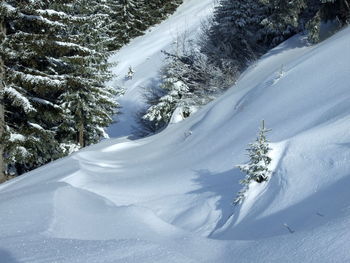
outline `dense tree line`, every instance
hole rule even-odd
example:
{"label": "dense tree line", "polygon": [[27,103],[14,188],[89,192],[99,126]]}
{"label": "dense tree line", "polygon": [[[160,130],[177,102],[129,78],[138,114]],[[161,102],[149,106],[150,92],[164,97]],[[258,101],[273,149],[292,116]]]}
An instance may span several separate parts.
{"label": "dense tree line", "polygon": [[[175,113],[186,117],[191,114],[191,109],[203,105],[232,85],[243,70],[254,61],[269,50],[297,33],[306,34],[311,44],[315,44],[321,40],[350,22],[350,0],[237,0],[220,0],[215,8],[213,16],[209,22],[203,26],[202,34],[197,42],[183,43],[179,46],[184,46],[180,52],[176,49],[167,56],[168,63],[163,70],[163,82],[146,93],[146,101],[149,107],[140,113],[140,122],[149,133],[157,132],[167,125]],[[322,25],[332,24],[326,28],[332,28],[332,32],[323,32]]]}
{"label": "dense tree line", "polygon": [[[161,21],[179,5],[181,1],[87,0],[75,0],[53,1],[7,0],[0,3],[0,78],[0,180],[2,181],[9,175],[17,175],[68,154],[75,150],[98,141],[105,136],[104,128],[111,124],[113,115],[117,113],[118,105],[115,99],[120,91],[105,84],[112,76],[108,59],[111,52],[121,47],[132,38],[141,34],[150,26]],[[152,13],[158,3],[157,13]]]}

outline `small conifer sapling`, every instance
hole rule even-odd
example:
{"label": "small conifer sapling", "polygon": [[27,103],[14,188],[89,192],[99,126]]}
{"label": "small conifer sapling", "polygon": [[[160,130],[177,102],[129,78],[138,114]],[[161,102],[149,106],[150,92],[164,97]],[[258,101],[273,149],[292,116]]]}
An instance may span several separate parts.
{"label": "small conifer sapling", "polygon": [[265,124],[263,120],[260,128],[257,139],[254,143],[249,144],[249,148],[247,149],[249,158],[249,162],[246,164],[236,166],[247,175],[243,180],[239,183],[243,185],[243,189],[237,194],[237,196],[233,202],[235,205],[239,204],[244,200],[250,184],[253,181],[260,183],[267,181],[271,172],[269,169],[269,164],[271,163],[271,159],[269,156],[270,149],[268,141],[265,134],[271,130],[265,128]]}

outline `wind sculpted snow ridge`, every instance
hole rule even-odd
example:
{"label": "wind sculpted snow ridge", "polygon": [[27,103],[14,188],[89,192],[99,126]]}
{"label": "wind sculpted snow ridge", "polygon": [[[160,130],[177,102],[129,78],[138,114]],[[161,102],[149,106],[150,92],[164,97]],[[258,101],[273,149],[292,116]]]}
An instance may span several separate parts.
{"label": "wind sculpted snow ridge", "polygon": [[[0,258],[5,262],[183,262],[213,263],[246,262],[350,262],[349,246],[350,202],[349,194],[350,180],[350,111],[349,102],[350,64],[350,28],[348,27],[317,46],[311,47],[305,45],[302,37],[296,36],[272,50],[246,71],[235,85],[222,96],[199,111],[187,120],[171,125],[160,134],[140,140],[112,139],[87,148],[67,158],[57,161],[0,186]],[[261,119],[273,130],[267,134],[271,142],[273,174],[269,182],[253,188],[251,193],[241,206],[232,207],[232,201],[241,187],[237,182],[245,176],[234,166],[246,162],[245,150],[248,143],[255,139]]]}

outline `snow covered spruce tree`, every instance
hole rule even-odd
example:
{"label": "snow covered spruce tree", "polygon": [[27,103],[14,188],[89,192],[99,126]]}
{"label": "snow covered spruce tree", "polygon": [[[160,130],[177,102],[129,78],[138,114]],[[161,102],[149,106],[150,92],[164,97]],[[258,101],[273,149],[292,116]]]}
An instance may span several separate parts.
{"label": "snow covered spruce tree", "polygon": [[286,0],[260,0],[269,10],[267,18],[262,21],[263,28],[260,34],[265,35],[263,40],[265,44],[270,44],[271,47],[275,46],[295,34],[301,32],[307,32],[312,43],[315,43],[319,41],[319,34],[321,23],[329,21],[337,21],[339,28],[349,23],[350,21],[350,0],[296,0],[292,1]]}
{"label": "snow covered spruce tree", "polygon": [[160,22],[170,14],[174,12],[179,5],[184,1],[180,0],[148,0],[150,1],[145,1],[145,11],[146,16],[145,17],[145,21],[149,27],[150,26],[156,24]]}
{"label": "snow covered spruce tree", "polygon": [[306,29],[308,34],[309,41],[312,43],[318,43],[321,39],[321,27],[322,23],[328,22],[332,22],[334,27],[333,32],[344,26],[350,23],[350,0],[319,0],[315,3],[309,4],[308,8],[316,11],[313,16],[308,21],[306,25]]}
{"label": "snow covered spruce tree", "polygon": [[96,21],[85,15],[77,15],[72,9],[78,10],[78,1],[37,1],[33,2],[29,1],[8,1],[0,6],[6,30],[6,34],[0,50],[4,63],[5,76],[4,81],[5,86],[3,92],[5,111],[5,138],[3,143],[5,147],[6,170],[16,174],[20,174],[69,153],[69,148],[86,145],[97,141],[103,134],[102,128],[109,124],[116,105],[113,99],[114,90],[104,86],[104,81],[110,77],[107,60],[103,45],[93,42],[95,31],[83,31],[95,26],[91,23]]}
{"label": "snow covered spruce tree", "polygon": [[119,28],[117,28],[117,38],[121,40],[124,44],[129,42],[129,40],[137,36],[142,35],[144,30],[148,27],[142,22],[143,1],[127,0],[119,0],[116,7],[118,11],[116,11],[119,24]]}
{"label": "snow covered spruce tree", "polygon": [[[184,119],[191,115],[197,108],[207,103],[213,99],[223,90],[227,87],[227,79],[223,77],[221,71],[211,63],[208,63],[206,56],[200,52],[193,41],[184,39],[178,39],[173,53],[162,51],[166,56],[167,63],[162,72],[163,81],[159,87],[151,87],[151,92],[146,93],[146,101],[149,106],[147,111],[142,118],[141,124],[146,128],[150,126],[154,128],[152,132],[158,131],[166,126],[175,112],[180,119]],[[154,122],[152,126],[150,122]]]}
{"label": "snow covered spruce tree", "polygon": [[57,102],[64,112],[67,117],[63,119],[58,129],[58,138],[68,144],[75,143],[82,147],[97,142],[104,134],[103,128],[109,125],[112,121],[112,115],[116,114],[115,110],[117,106],[115,99],[116,91],[112,88],[105,85],[105,82],[109,80],[112,76],[109,70],[110,65],[107,60],[108,58],[107,48],[101,38],[104,32],[104,27],[100,26],[102,15],[93,8],[85,8],[91,4],[89,1],[82,0],[78,1],[74,1],[68,5],[64,4],[55,5],[59,11],[64,10],[70,18],[66,23],[68,24],[66,35],[61,35],[62,39],[59,43],[59,55],[62,59],[64,63],[60,73],[61,75],[65,75],[66,85],[64,90],[59,94]]}
{"label": "snow covered spruce tree", "polygon": [[300,21],[302,12],[307,6],[307,0],[296,0],[292,1],[288,0],[260,0],[266,7],[268,11],[268,16],[262,22],[263,27],[262,31],[264,36],[264,42],[272,47],[275,46],[296,33],[300,31]]}
{"label": "snow covered spruce tree", "polygon": [[262,53],[267,50],[258,45],[258,41],[261,37],[257,32],[262,28],[261,23],[265,17],[267,11],[266,7],[256,0],[239,0],[235,1],[229,0],[221,0],[215,9],[213,20],[209,23],[209,27],[205,28],[201,42],[201,51],[207,55],[211,62],[218,66],[229,75],[236,75],[246,67],[248,63],[256,59],[257,55]]}
{"label": "snow covered spruce tree", "polygon": [[137,3],[137,7],[133,0],[97,0],[91,1],[85,0],[81,0],[79,6],[83,9],[79,10],[79,14],[88,14],[90,18],[96,19],[95,28],[89,28],[99,33],[94,36],[101,40],[97,41],[97,42],[106,46],[109,51],[113,51],[119,49],[133,37],[143,34],[140,27],[144,29],[144,25],[141,23],[140,8],[140,2]]}
{"label": "snow covered spruce tree", "polygon": [[41,1],[3,1],[0,6],[0,10],[6,33],[3,37],[0,52],[4,65],[4,77],[2,81],[3,86],[2,94],[5,111],[4,120],[5,134],[2,139],[7,173],[11,170],[19,174],[52,160],[62,156],[59,144],[55,138],[55,134],[61,113],[59,106],[55,103],[55,99],[65,82],[64,77],[55,73],[55,64],[60,63],[53,59],[50,53],[52,51],[49,39],[53,38],[65,25],[45,18],[40,13],[45,4]]}
{"label": "snow covered spruce tree", "polygon": [[324,20],[329,20],[336,19],[340,22],[341,26],[343,26],[350,23],[350,0],[320,0],[322,4],[322,16]]}
{"label": "snow covered spruce tree", "polygon": [[145,122],[149,122],[153,123],[154,130],[150,131],[151,132],[159,131],[166,126],[169,122],[176,108],[181,108],[181,113],[184,118],[189,116],[191,111],[190,107],[189,98],[189,88],[184,83],[179,80],[174,79],[170,78],[166,78],[163,83],[159,88],[163,90],[164,96],[159,97],[156,104],[151,106],[147,111],[145,115],[142,117]]}
{"label": "snow covered spruce tree", "polygon": [[233,202],[235,204],[240,204],[244,199],[249,188],[250,183],[253,181],[260,183],[267,181],[271,173],[269,169],[269,165],[271,162],[271,158],[269,157],[269,153],[271,149],[269,146],[268,141],[266,137],[266,133],[271,130],[266,129],[264,121],[262,121],[262,126],[260,127],[258,136],[255,142],[250,144],[248,150],[249,162],[246,164],[236,166],[247,176],[239,183],[243,185],[243,189],[237,194],[237,196]]}
{"label": "snow covered spruce tree", "polygon": [[139,0],[101,0],[100,8],[103,8],[108,15],[109,21],[106,28],[108,28],[108,34],[111,39],[115,37],[115,42],[110,42],[110,46],[109,50],[115,50],[127,43],[133,38],[143,34],[146,29],[155,24],[160,22],[170,14],[174,12],[178,6],[182,3],[182,0]]}
{"label": "snow covered spruce tree", "polygon": [[[6,180],[5,171],[4,150],[5,130],[5,115],[4,100],[4,96],[5,84],[3,80],[5,76],[4,64],[2,56],[0,56],[0,183],[4,182]],[[0,10],[1,17],[0,24],[0,46],[2,46],[2,42],[4,41],[6,33],[5,28],[4,20],[3,19],[5,16],[5,10]]]}
{"label": "snow covered spruce tree", "polygon": [[[118,49],[124,44],[117,37],[117,31],[120,26],[119,18],[117,12],[119,5],[118,1],[108,0],[74,0],[71,5],[60,5],[59,9],[64,9],[68,14],[80,17],[81,22],[80,26],[83,26],[78,30],[84,31],[85,39],[85,43],[98,45],[98,49],[104,48],[110,51]],[[84,17],[90,20],[88,22],[81,19],[83,17]]]}

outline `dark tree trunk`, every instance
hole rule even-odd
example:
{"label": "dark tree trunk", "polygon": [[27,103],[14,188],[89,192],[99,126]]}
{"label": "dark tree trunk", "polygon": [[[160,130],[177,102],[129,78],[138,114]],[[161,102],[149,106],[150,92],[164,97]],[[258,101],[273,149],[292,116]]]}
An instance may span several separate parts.
{"label": "dark tree trunk", "polygon": [[79,143],[81,147],[82,147],[86,146],[84,144],[84,126],[82,122],[79,126]]}

